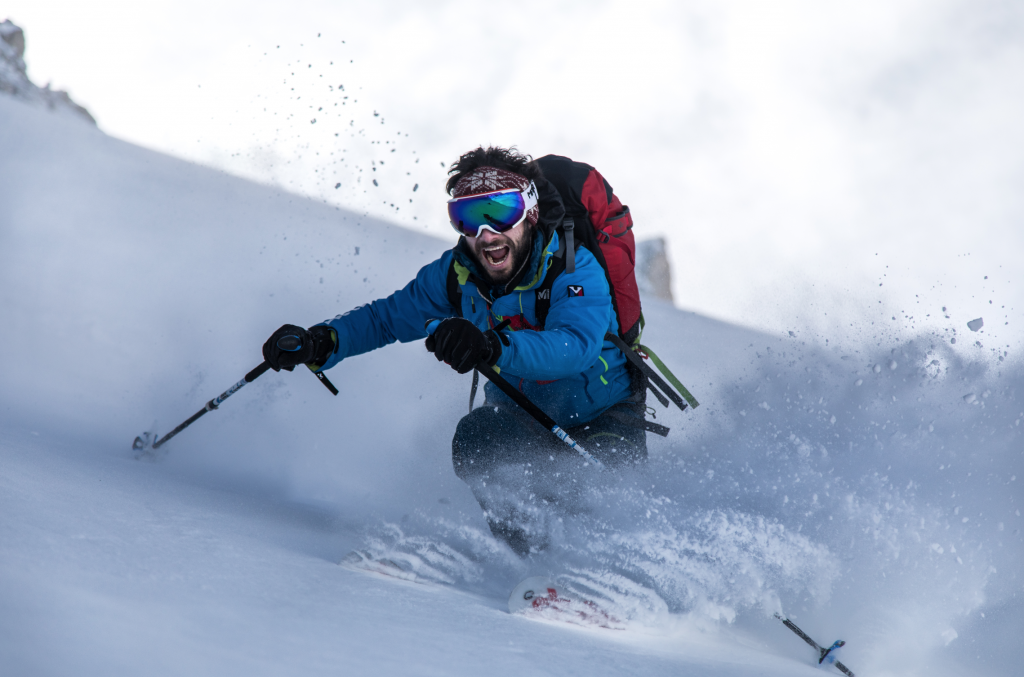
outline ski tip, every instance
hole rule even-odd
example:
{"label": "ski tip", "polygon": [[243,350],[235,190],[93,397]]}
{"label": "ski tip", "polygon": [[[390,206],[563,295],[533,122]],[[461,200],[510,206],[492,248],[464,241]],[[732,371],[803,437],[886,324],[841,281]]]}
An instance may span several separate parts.
{"label": "ski tip", "polygon": [[621,630],[626,628],[624,624],[592,601],[577,597],[571,593],[567,594],[563,587],[546,577],[536,576],[525,579],[514,588],[509,598],[509,611],[513,614],[521,614],[537,619],[563,622],[583,627],[613,629]]}
{"label": "ski tip", "polygon": [[557,586],[551,579],[541,576],[535,576],[523,580],[513,589],[508,600],[509,612],[514,614],[533,607],[536,601],[557,593]]}

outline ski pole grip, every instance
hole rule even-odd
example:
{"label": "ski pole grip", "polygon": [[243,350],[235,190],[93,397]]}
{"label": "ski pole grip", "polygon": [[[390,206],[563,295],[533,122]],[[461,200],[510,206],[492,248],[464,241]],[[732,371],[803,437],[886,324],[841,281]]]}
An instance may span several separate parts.
{"label": "ski pole grip", "polygon": [[303,345],[300,337],[293,335],[287,335],[280,338],[277,342],[277,347],[282,350],[288,352],[296,352],[301,349]]}
{"label": "ski pole grip", "polygon": [[258,366],[246,374],[244,378],[245,382],[250,383],[270,369],[270,364],[265,361]]}

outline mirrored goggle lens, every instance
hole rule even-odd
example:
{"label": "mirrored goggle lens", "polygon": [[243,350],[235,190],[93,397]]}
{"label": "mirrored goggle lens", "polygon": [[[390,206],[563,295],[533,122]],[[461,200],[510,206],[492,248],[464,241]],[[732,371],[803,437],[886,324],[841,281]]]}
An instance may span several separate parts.
{"label": "mirrored goggle lens", "polygon": [[520,191],[467,197],[449,202],[448,209],[451,222],[456,231],[470,237],[475,237],[481,226],[488,226],[500,233],[511,229],[522,221],[526,210],[525,199]]}

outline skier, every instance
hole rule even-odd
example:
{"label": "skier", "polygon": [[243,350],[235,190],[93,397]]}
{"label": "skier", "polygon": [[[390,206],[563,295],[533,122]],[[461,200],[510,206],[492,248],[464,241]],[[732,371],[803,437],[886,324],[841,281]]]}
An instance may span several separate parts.
{"label": "skier", "polygon": [[[425,339],[426,350],[461,374],[471,371],[481,359],[527,396],[608,468],[646,463],[644,388],[628,368],[624,354],[604,337],[619,330],[607,276],[600,262],[584,247],[576,248],[574,264],[546,282],[546,273],[567,248],[556,230],[565,215],[562,199],[535,161],[513,149],[479,147],[461,156],[450,168],[447,185],[449,221],[460,237],[456,246],[422,268],[405,288],[309,329],[284,324],[263,346],[263,357],[276,372],[304,364],[314,371],[328,370],[344,359],[393,343]],[[455,474],[468,484],[482,507],[492,533],[522,557],[547,545],[547,503],[573,512],[584,475],[594,471],[490,382],[485,385],[485,403],[460,419],[451,445]],[[278,338],[299,335],[303,346],[293,353],[279,348]],[[432,319],[442,320],[429,337],[424,326]],[[540,304],[550,304],[544,317],[537,319]],[[537,292],[545,282],[550,295]]]}

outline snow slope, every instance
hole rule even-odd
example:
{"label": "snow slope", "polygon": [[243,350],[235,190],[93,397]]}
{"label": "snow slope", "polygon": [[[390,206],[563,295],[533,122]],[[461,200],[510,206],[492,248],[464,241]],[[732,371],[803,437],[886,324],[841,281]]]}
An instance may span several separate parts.
{"label": "snow slope", "polygon": [[[348,360],[329,374],[342,393],[335,399],[309,374],[267,374],[173,441],[157,463],[134,461],[130,441],[155,421],[164,433],[259,363],[261,342],[282,322],[311,324],[398,288],[449,243],[224,175],[117,141],[89,126],[0,97],[0,323],[11,346],[0,364],[0,657],[9,674],[481,674],[813,674],[810,650],[769,615],[782,609],[822,642],[845,638],[844,661],[860,674],[1012,675],[1011,641],[1023,630],[1020,513],[1022,369],[1012,356],[959,350],[940,337],[852,333],[840,351],[732,327],[649,300],[646,337],[703,402],[696,412],[658,414],[674,431],[667,440],[651,437],[651,467],[643,472],[596,477],[583,514],[557,525],[552,548],[524,563],[491,539],[471,495],[450,471],[450,436],[465,407],[469,383],[409,344]],[[519,578],[552,574],[613,610],[627,630],[589,630],[508,616],[504,598]],[[346,570],[336,563],[354,547],[408,562],[431,585],[399,582]]]}

